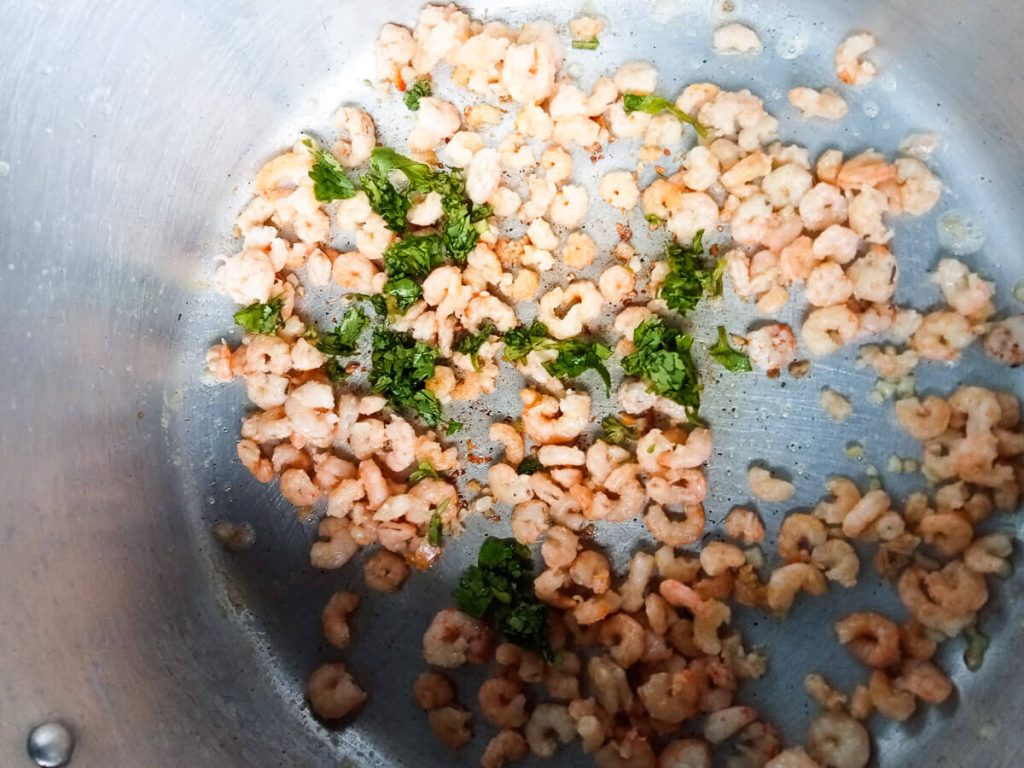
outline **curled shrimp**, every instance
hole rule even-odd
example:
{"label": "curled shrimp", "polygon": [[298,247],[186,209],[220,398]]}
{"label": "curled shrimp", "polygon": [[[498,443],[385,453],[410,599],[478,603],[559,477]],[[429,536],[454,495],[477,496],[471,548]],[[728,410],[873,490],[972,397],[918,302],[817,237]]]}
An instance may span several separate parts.
{"label": "curled shrimp", "polygon": [[664,508],[658,505],[651,505],[644,516],[644,524],[655,539],[664,544],[677,548],[691,544],[698,540],[703,533],[705,525],[705,514],[703,505],[699,504],[684,507],[682,520],[674,520],[669,517]]}
{"label": "curled shrimp", "polygon": [[823,594],[827,591],[827,583],[825,578],[818,569],[811,565],[803,563],[795,563],[778,567],[772,574],[768,582],[766,596],[769,607],[774,611],[784,613],[789,610],[797,595],[801,591],[817,596]]}
{"label": "curled shrimp", "polygon": [[519,393],[524,404],[522,416],[524,428],[528,436],[538,444],[560,444],[572,442],[581,434],[589,421],[591,400],[589,396],[581,393],[570,393],[559,400],[531,389],[524,389]]}
{"label": "curled shrimp", "polygon": [[868,732],[862,724],[845,713],[837,712],[828,712],[818,717],[808,729],[808,747],[812,756],[827,768],[864,768],[869,761],[871,749]]}
{"label": "curled shrimp", "polygon": [[859,58],[873,48],[877,41],[872,33],[859,33],[848,37],[840,43],[835,52],[835,66],[837,76],[844,82],[848,84],[861,85],[867,83],[877,75],[877,67],[871,62]]}
{"label": "curled shrimp", "polygon": [[868,666],[876,668],[886,668],[896,663],[900,657],[899,631],[896,624],[882,615],[871,612],[853,613],[835,623],[835,629],[839,640],[856,659]]}
{"label": "curled shrimp", "polygon": [[359,709],[368,696],[357,684],[344,664],[340,663],[332,663],[320,666],[310,675],[306,693],[313,711],[320,717],[326,720],[338,720],[346,717]]}
{"label": "curled shrimp", "polygon": [[363,110],[353,107],[342,107],[334,117],[334,125],[343,137],[332,146],[332,152],[346,168],[356,168],[367,162],[376,144],[376,131],[372,118]]}
{"label": "curled shrimp", "polygon": [[455,668],[467,663],[479,664],[487,660],[491,655],[493,644],[493,638],[490,629],[482,622],[454,609],[446,609],[439,612],[434,618],[423,637],[423,655],[428,664],[446,668]]}

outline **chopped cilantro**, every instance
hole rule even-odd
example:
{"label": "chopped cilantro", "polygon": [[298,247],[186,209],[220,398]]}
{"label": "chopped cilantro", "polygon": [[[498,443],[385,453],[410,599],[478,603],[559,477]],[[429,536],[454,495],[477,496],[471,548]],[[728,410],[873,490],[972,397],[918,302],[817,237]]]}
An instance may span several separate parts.
{"label": "chopped cilantro", "polygon": [[432,546],[437,547],[441,545],[443,532],[443,522],[442,515],[449,505],[449,499],[444,499],[437,506],[431,517],[428,529],[428,543]]}
{"label": "chopped cilantro", "polygon": [[329,334],[323,335],[316,334],[315,327],[311,326],[309,335],[314,339],[314,346],[321,352],[327,355],[336,356],[352,355],[357,351],[359,337],[368,325],[368,320],[361,307],[352,306],[345,313],[341,321]]}
{"label": "chopped cilantro", "polygon": [[531,454],[526,456],[518,465],[517,472],[520,475],[531,475],[540,470],[542,466],[537,456]]}
{"label": "chopped cilantro", "polygon": [[602,420],[601,424],[603,431],[603,440],[614,445],[622,445],[628,441],[636,439],[637,435],[637,431],[635,427],[624,423],[620,418],[613,415],[609,415]]}
{"label": "chopped cilantro", "polygon": [[477,333],[465,332],[458,340],[453,347],[455,351],[469,356],[474,369],[479,371],[479,353],[483,345],[489,340],[490,336],[496,334],[497,330],[492,323],[486,322],[481,327]]}
{"label": "chopped cilantro", "polygon": [[340,358],[332,356],[328,358],[325,366],[325,370],[328,377],[332,382],[340,382],[346,380],[350,374]]}
{"label": "chopped cilantro", "polygon": [[383,394],[392,405],[414,411],[430,427],[437,427],[443,422],[440,403],[435,395],[425,389],[425,382],[433,376],[438,350],[417,341],[409,334],[379,327],[374,331],[372,339],[371,369],[369,375],[369,382],[373,392]]}
{"label": "chopped cilantro", "polygon": [[698,134],[704,139],[707,135],[707,128],[693,117],[677,107],[671,102],[665,98],[653,95],[646,95],[627,93],[623,97],[623,106],[626,113],[640,111],[653,115],[657,115],[667,110],[681,121],[692,125]]}
{"label": "chopped cilantro", "polygon": [[309,178],[314,182],[314,194],[316,199],[321,202],[328,202],[339,199],[345,199],[353,197],[357,191],[355,185],[345,172],[344,168],[334,155],[328,152],[315,148],[310,140],[306,139],[303,143],[308,147],[314,159],[314,163],[308,174]]}
{"label": "chopped cilantro", "polygon": [[693,338],[673,328],[665,326],[661,318],[654,316],[643,321],[633,333],[635,351],[622,360],[622,369],[628,375],[639,377],[646,381],[654,393],[667,397],[684,406],[691,420],[695,419],[699,409],[701,385],[698,373],[690,355]]}
{"label": "chopped cilantro", "polygon": [[448,437],[452,436],[458,432],[463,427],[463,423],[453,420],[451,420],[446,423],[445,428],[445,432]]}
{"label": "chopped cilantro", "polygon": [[666,247],[665,258],[669,265],[669,270],[658,294],[670,309],[685,314],[692,311],[704,296],[717,296],[722,294],[722,278],[725,264],[724,260],[719,260],[713,267],[707,268],[702,266],[701,259],[703,252],[702,240],[703,230],[697,233],[689,246],[683,246],[677,243],[669,243]]}
{"label": "chopped cilantro", "polygon": [[666,223],[663,219],[652,213],[645,214],[645,219],[649,224],[652,227],[656,229],[661,228]]}
{"label": "chopped cilantro", "polygon": [[258,302],[247,306],[237,311],[234,315],[234,321],[246,331],[250,333],[269,335],[274,333],[284,323],[281,314],[283,303],[283,297],[275,297],[265,304]]}
{"label": "chopped cilantro", "polygon": [[544,363],[544,368],[550,375],[560,378],[574,378],[591,369],[597,371],[606,386],[606,390],[610,391],[611,383],[610,374],[604,363],[612,354],[612,349],[598,342],[587,342],[576,339],[551,342],[550,347],[558,350],[558,357]]}
{"label": "chopped cilantro", "polygon": [[387,314],[396,313],[402,314],[410,308],[422,295],[422,291],[419,285],[413,280],[409,278],[401,278],[396,280],[388,280],[383,288],[387,310]]}
{"label": "chopped cilantro", "polygon": [[405,105],[409,110],[414,112],[419,110],[420,106],[420,98],[432,95],[432,89],[431,80],[422,77],[406,90],[403,99]]}
{"label": "chopped cilantro", "polygon": [[596,50],[599,45],[599,40],[596,38],[592,38],[588,39],[573,39],[572,46],[573,49],[590,50]]}
{"label": "chopped cilantro", "polygon": [[536,597],[533,586],[533,561],[529,548],[511,539],[488,537],[481,547],[476,564],[465,570],[455,591],[455,596],[460,609],[469,615],[486,620],[504,639],[528,650],[541,653],[547,660],[553,658],[549,643],[548,610]]}
{"label": "chopped cilantro", "polygon": [[534,321],[530,326],[521,326],[506,333],[503,338],[504,344],[504,358],[510,362],[516,362],[524,358],[532,351],[542,346],[548,340],[548,330],[546,325],[538,321]]}
{"label": "chopped cilantro", "polygon": [[731,347],[726,329],[722,326],[717,327],[717,343],[708,348],[709,355],[723,367],[732,372],[752,371],[752,366],[747,355]]}
{"label": "chopped cilantro", "polygon": [[347,295],[347,298],[353,301],[367,301],[373,308],[375,313],[382,317],[388,316],[388,309],[385,296],[381,294],[373,294],[353,293]]}
{"label": "chopped cilantro", "polygon": [[[393,150],[379,146],[372,152],[369,172],[361,178],[361,184],[368,197],[372,209],[384,219],[389,229],[397,233],[404,233],[407,228],[407,214],[412,205],[411,192],[429,192],[435,172],[429,166],[404,157]],[[404,174],[408,182],[408,189],[400,190],[391,182],[390,173],[397,170]]]}
{"label": "chopped cilantro", "polygon": [[415,469],[408,478],[409,482],[414,484],[424,479],[429,478],[437,479],[439,475],[431,463],[426,461],[420,461]]}

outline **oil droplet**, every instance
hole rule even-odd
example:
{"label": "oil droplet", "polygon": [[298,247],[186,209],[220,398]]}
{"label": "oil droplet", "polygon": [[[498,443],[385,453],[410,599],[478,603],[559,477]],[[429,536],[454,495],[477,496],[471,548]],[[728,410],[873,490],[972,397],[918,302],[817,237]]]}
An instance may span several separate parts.
{"label": "oil droplet", "polygon": [[976,218],[965,212],[957,210],[951,210],[941,215],[936,223],[941,247],[954,255],[965,255],[972,254],[980,250],[984,243],[986,234],[982,225]]}
{"label": "oil droplet", "polygon": [[11,167],[9,163],[5,161],[0,161],[0,178],[8,176],[11,170]]}
{"label": "oil droplet", "polygon": [[775,50],[777,55],[784,59],[789,60],[795,59],[801,55],[806,51],[808,44],[808,39],[799,31],[782,38],[776,43]]}
{"label": "oil droplet", "polygon": [[863,102],[862,109],[866,116],[873,119],[879,115],[879,107],[877,103],[871,100]]}

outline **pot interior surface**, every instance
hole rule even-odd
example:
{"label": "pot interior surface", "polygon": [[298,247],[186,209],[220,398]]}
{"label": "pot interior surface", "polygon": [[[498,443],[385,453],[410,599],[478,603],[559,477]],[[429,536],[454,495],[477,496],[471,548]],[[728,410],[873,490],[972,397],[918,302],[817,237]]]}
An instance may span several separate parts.
{"label": "pot interior surface", "polygon": [[[214,258],[235,252],[230,230],[259,165],[307,131],[327,138],[331,113],[344,102],[370,109],[387,145],[402,147],[411,119],[397,99],[380,100],[372,43],[383,22],[413,24],[419,7],[411,3],[231,2],[0,5],[0,45],[9,54],[0,85],[7,112],[0,135],[0,204],[6,419],[0,438],[5,494],[0,572],[8,602],[0,628],[0,763],[20,766],[30,726],[56,716],[71,724],[78,737],[74,765],[450,765],[456,759],[435,741],[410,695],[412,681],[423,668],[421,637],[434,612],[452,603],[451,589],[487,533],[507,534],[509,526],[475,519],[432,571],[414,575],[397,596],[366,595],[359,558],[341,571],[319,573],[307,562],[316,524],[300,521],[273,485],[259,485],[234,457],[240,419],[248,407],[243,386],[209,387],[200,381],[206,347],[233,331],[231,303],[212,289]],[[986,245],[964,259],[998,287],[997,306],[1015,312],[1014,286],[1024,274],[1024,151],[1021,79],[1024,6],[995,2],[768,2],[692,0],[591,4],[609,23],[598,51],[570,51],[569,59],[585,84],[629,59],[650,59],[661,72],[659,91],[672,96],[691,81],[756,92],[780,121],[780,139],[809,147],[893,151],[909,132],[935,131],[943,141],[931,163],[947,186],[939,207],[923,218],[899,221],[892,247],[900,259],[899,302],[926,309],[941,298],[926,276],[940,255],[936,220],[949,210],[967,213],[985,229]],[[708,376],[702,413],[712,426],[716,451],[708,469],[710,534],[733,505],[750,502],[745,468],[756,459],[792,472],[798,494],[784,506],[759,505],[772,536],[786,510],[812,507],[834,473],[862,477],[868,463],[883,469],[890,455],[915,456],[917,444],[891,427],[892,407],[868,402],[875,375],[855,366],[856,346],[815,363],[807,379]],[[941,657],[958,695],[903,724],[871,721],[879,765],[1016,765],[1024,746],[1017,672],[1024,645],[1018,605],[1021,579],[1010,577],[981,616],[993,644],[980,672],[965,670],[960,639],[946,644]],[[868,605],[903,615],[891,587],[877,579],[866,557],[859,585],[822,599],[800,601],[784,622],[746,611],[737,616],[747,642],[768,651],[769,672],[739,695],[779,726],[786,743],[800,743],[817,710],[803,692],[803,676],[818,671],[846,691],[865,676],[833,638],[832,621]],[[834,46],[852,30],[875,31],[880,78],[865,88],[845,90],[851,114],[836,125],[803,121],[785,99],[790,87],[834,84]],[[306,714],[304,680],[320,662],[344,658],[371,696],[361,715],[344,730],[328,730]],[[959,381],[1024,392],[1019,371],[993,366],[974,345],[957,368],[926,364],[917,370],[918,391],[946,393]],[[322,640],[319,610],[338,588],[363,593],[352,647],[341,655]],[[759,31],[766,49],[758,58],[714,56],[711,33],[726,18],[746,22]],[[565,23],[578,9],[526,3],[467,3],[474,18]],[[514,385],[452,413],[484,447],[487,423],[519,409]],[[597,538],[621,566],[647,535],[640,523],[597,527]],[[722,307],[701,307],[692,322],[708,336],[723,317],[744,328],[756,314],[732,295]],[[232,555],[217,544],[210,529],[219,521],[250,522],[257,535],[253,549]],[[826,384],[852,397],[855,415],[840,430],[816,404]],[[477,717],[477,737],[456,762],[476,765],[491,730]],[[474,706],[483,668],[459,676],[458,699]],[[902,496],[921,485],[921,476],[885,476],[886,487]],[[561,754],[557,765],[589,765],[576,745]],[[1018,532],[1016,515],[992,518],[987,528]],[[613,221],[592,225],[600,244],[614,237]],[[860,464],[845,455],[851,439],[866,447]],[[782,320],[799,324],[799,301]]]}

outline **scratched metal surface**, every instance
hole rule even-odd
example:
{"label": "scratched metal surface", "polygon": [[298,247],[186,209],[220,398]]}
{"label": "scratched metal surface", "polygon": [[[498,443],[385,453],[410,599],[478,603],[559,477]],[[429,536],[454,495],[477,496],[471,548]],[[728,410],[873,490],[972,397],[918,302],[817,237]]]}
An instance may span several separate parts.
{"label": "scratched metal surface", "polygon": [[[403,110],[376,104],[371,41],[383,21],[413,22],[415,3],[230,2],[33,4],[2,0],[0,95],[0,225],[4,371],[0,464],[3,480],[0,648],[0,765],[24,765],[24,738],[31,725],[53,715],[67,720],[79,735],[74,765],[218,766],[416,765],[476,764],[490,730],[477,718],[478,739],[455,759],[436,744],[408,692],[420,668],[419,637],[485,533],[508,530],[476,520],[432,573],[414,576],[398,596],[367,598],[355,621],[356,644],[344,655],[372,696],[356,723],[341,731],[326,730],[305,714],[301,692],[310,669],[335,655],[320,638],[318,611],[335,588],[363,589],[357,564],[325,576],[307,566],[312,526],[299,523],[273,487],[257,485],[232,458],[245,395],[238,386],[210,388],[198,384],[204,346],[231,330],[229,304],[210,290],[211,263],[232,248],[225,236],[258,165],[305,130],[322,131],[336,105],[349,100],[373,109],[387,141],[404,137],[409,117]],[[632,57],[656,62],[666,94],[695,79],[753,89],[780,119],[780,136],[811,147],[894,148],[910,130],[935,130],[945,139],[934,162],[949,190],[932,216],[898,226],[894,247],[901,259],[900,300],[924,308],[938,299],[923,275],[939,254],[934,220],[954,207],[978,216],[988,233],[987,245],[968,260],[999,285],[999,305],[1013,307],[1010,291],[1022,272],[1024,155],[1020,33],[1024,31],[1024,7],[997,2],[739,2],[734,16],[758,28],[767,50],[757,59],[713,57],[708,44],[724,5],[703,0],[587,4],[610,20],[599,51],[568,54],[584,82]],[[796,508],[813,505],[830,473],[861,475],[867,462],[884,467],[889,454],[911,455],[914,446],[890,428],[891,410],[865,400],[872,383],[848,352],[815,364],[807,379],[719,376],[708,368],[702,413],[713,426],[716,454],[708,470],[710,532],[733,503],[749,501],[743,474],[753,459],[789,469],[797,485]],[[955,641],[944,654],[959,689],[953,701],[900,725],[873,722],[880,765],[1017,765],[1024,742],[1017,671],[1021,650],[1020,579],[1010,579],[983,614],[994,645],[980,673],[966,673]],[[806,671],[822,671],[846,688],[860,675],[831,638],[831,620],[859,606],[895,607],[891,591],[866,573],[857,589],[799,603],[786,623],[741,614],[748,640],[770,652],[770,672],[741,695],[780,725],[787,742],[800,741],[813,712],[799,684]],[[847,92],[852,114],[836,126],[800,123],[784,101],[788,87],[832,83],[831,51],[846,32],[863,27],[879,33],[881,78],[861,91]],[[1020,373],[994,369],[973,349],[958,369],[922,366],[918,388],[945,392],[959,379],[1021,389]],[[469,3],[475,15],[511,21],[545,17],[561,25],[576,9],[533,3]],[[517,412],[513,379],[505,371],[502,390],[459,413],[476,439],[493,415]],[[210,525],[224,519],[253,523],[258,543],[247,553],[229,557],[211,540]],[[703,341],[723,318],[736,331],[752,320],[750,308],[729,299],[696,312],[692,326]],[[598,540],[622,562],[645,538],[640,525],[599,526]],[[816,394],[826,384],[852,396],[855,414],[841,430],[821,414]],[[598,200],[594,237],[607,244],[614,222]],[[459,676],[459,700],[473,706],[479,672]],[[856,438],[867,447],[862,465],[845,458],[843,447]],[[587,764],[576,747],[563,752],[558,765]],[[761,506],[772,533],[785,510]],[[910,479],[884,476],[886,487],[907,491]],[[653,255],[658,244],[640,239],[642,253]],[[1015,517],[992,524],[1015,530]],[[613,154],[600,169],[626,161]]]}

